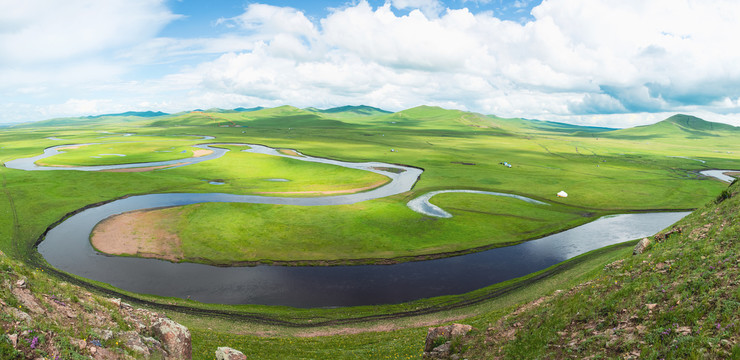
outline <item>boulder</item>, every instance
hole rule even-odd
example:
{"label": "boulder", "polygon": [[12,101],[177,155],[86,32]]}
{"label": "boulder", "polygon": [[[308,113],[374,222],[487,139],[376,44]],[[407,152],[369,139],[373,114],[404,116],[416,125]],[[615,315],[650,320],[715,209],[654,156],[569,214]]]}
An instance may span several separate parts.
{"label": "boulder", "polygon": [[638,242],[633,251],[633,255],[635,255],[642,254],[650,244],[650,239],[648,238],[644,238]]}
{"label": "boulder", "polygon": [[428,329],[424,350],[424,357],[439,358],[447,357],[450,355],[451,347],[451,343],[453,339],[461,337],[465,335],[473,329],[471,325],[457,324],[450,325],[432,328]]}
{"label": "boulder", "polygon": [[227,347],[220,347],[216,349],[215,355],[217,360],[246,360],[247,358],[243,353],[237,350]]}
{"label": "boulder", "polygon": [[12,316],[16,319],[25,323],[30,326],[33,320],[29,314],[20,310],[16,308],[10,308],[10,312]]}
{"label": "boulder", "polygon": [[167,359],[176,359],[180,360],[185,359],[191,359],[192,355],[192,351],[191,336],[189,331],[186,327],[167,318],[159,318],[153,323],[152,328],[153,332],[161,341],[168,355]]}

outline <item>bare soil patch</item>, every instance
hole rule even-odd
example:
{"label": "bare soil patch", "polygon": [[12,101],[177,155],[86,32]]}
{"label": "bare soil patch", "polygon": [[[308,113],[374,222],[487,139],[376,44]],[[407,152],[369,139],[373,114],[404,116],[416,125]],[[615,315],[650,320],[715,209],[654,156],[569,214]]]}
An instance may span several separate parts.
{"label": "bare soil patch", "polygon": [[69,146],[58,148],[56,149],[59,151],[67,150],[71,150],[79,148],[86,145],[76,145],[74,146]]}
{"label": "bare soil patch", "polygon": [[209,155],[213,153],[213,150],[203,149],[197,149],[193,151],[193,157],[200,157]]}
{"label": "bare soil patch", "polygon": [[162,226],[168,215],[157,211],[135,211],[114,216],[103,221],[94,228],[91,238],[92,245],[99,251],[114,255],[133,255],[142,257],[163,259],[176,262],[182,260],[184,255],[179,237],[168,230],[166,226]]}
{"label": "bare soil patch", "polygon": [[301,155],[294,150],[290,149],[279,149],[278,152],[285,155],[293,156],[298,157],[302,157],[302,155]]}

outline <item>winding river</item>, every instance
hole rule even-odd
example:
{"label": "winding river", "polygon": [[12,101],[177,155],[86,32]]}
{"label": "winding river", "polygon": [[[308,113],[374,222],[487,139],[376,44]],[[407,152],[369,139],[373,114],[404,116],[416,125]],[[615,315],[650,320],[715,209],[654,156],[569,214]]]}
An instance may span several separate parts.
{"label": "winding river", "polygon": [[[389,177],[392,181],[374,190],[354,194],[307,198],[295,198],[215,193],[174,193],[133,196],[81,211],[50,230],[37,249],[51,265],[58,269],[134,292],[191,299],[211,303],[281,305],[297,307],[331,307],[398,303],[428,297],[463,293],[538,271],[583,253],[606,246],[654,234],[684,217],[689,212],[626,214],[607,216],[587,224],[556,234],[517,245],[448,258],[388,265],[337,266],[331,267],[292,267],[263,265],[251,267],[219,267],[189,263],[173,263],[156,259],[110,256],[95,251],[90,244],[89,235],[96,224],[109,216],[135,210],[209,202],[234,202],[310,206],[349,204],[405,192],[411,189],[421,174],[422,169],[378,162],[350,163],[302,155],[290,156],[261,145],[251,145],[246,151],[324,163],[376,172]],[[26,170],[72,170],[93,171],[118,168],[160,166],[168,162],[70,168],[40,167],[33,164],[39,157],[8,161],[7,167]],[[427,202],[435,193],[430,193],[411,201],[408,208],[431,216],[448,217],[447,213]],[[198,147],[215,151],[209,156],[174,161],[179,166],[215,159],[227,151],[207,144]],[[481,192],[488,195],[513,197],[536,205],[545,203],[517,195],[488,192]],[[41,156],[51,156],[60,147],[51,147]]]}

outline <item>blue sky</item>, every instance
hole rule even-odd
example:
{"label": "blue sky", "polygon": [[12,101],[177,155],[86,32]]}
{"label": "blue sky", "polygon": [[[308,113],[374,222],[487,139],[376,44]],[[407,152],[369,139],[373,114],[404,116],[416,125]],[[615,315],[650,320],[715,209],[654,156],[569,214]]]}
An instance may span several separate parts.
{"label": "blue sky", "polygon": [[740,51],[734,35],[740,33],[740,2],[729,0],[690,1],[686,0],[449,0],[259,1],[97,0],[0,0],[0,124],[58,117],[147,110],[173,112],[212,107],[226,108],[283,105],[327,107],[365,104],[395,111],[426,104],[509,117],[522,117],[601,126],[626,127],[655,122],[679,112],[740,126]]}

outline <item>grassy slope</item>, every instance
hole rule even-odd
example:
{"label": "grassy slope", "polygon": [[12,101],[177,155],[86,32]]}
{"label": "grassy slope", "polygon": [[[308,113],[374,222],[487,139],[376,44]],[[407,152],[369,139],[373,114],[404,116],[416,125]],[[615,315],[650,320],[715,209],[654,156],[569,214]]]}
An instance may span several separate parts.
{"label": "grassy slope", "polygon": [[[684,359],[699,358],[740,358],[740,282],[740,262],[737,257],[740,252],[740,182],[736,182],[716,200],[674,225],[683,231],[653,244],[643,255],[629,256],[603,269],[598,276],[572,290],[544,298],[539,305],[529,305],[519,312],[508,315],[493,326],[484,327],[468,340],[466,356],[470,358],[485,358],[498,357],[516,359],[525,358],[614,358],[637,357],[649,359],[668,358]],[[495,323],[496,316],[488,321]]]}
{"label": "grassy slope", "polygon": [[[257,142],[278,147],[296,148],[309,154],[353,160],[381,160],[423,166],[428,170],[411,193],[400,195],[388,200],[405,200],[429,190],[454,187],[514,192],[545,200],[554,199],[553,194],[563,188],[573,195],[567,199],[567,204],[589,208],[620,209],[694,207],[716,196],[724,186],[716,181],[697,179],[690,171],[706,168],[738,168],[736,153],[740,150],[737,139],[733,136],[671,140],[657,146],[639,140],[565,136],[539,130],[515,132],[467,125],[459,121],[437,123],[441,130],[410,123],[407,127],[389,125],[375,130],[368,119],[356,118],[349,127],[337,122],[334,129],[322,127],[326,122],[316,120],[317,126],[291,129],[262,120],[261,127],[239,128],[215,128],[208,126],[148,128],[144,127],[107,126],[105,130],[119,132],[129,131],[159,135],[214,134],[221,141]],[[14,171],[0,167],[3,183],[0,207],[0,248],[18,258],[32,255],[31,245],[48,225],[68,212],[88,204],[134,193],[177,191],[213,191],[201,181],[205,177],[198,167],[185,167],[188,171],[175,178],[167,171],[133,174],[61,172],[51,173]],[[170,315],[186,323],[196,335],[194,346],[208,359],[215,346],[226,345],[252,350],[254,356],[280,358],[280,354],[304,354],[308,358],[338,358],[369,354],[373,357],[419,354],[424,329],[401,330],[397,332],[307,339],[262,338],[243,334],[284,335],[296,334],[297,330],[237,321],[227,321],[175,312]],[[469,320],[480,329],[511,306],[540,296],[544,293],[582,281],[599,272],[605,262],[627,254],[628,249],[615,250],[588,257],[589,261],[547,280],[484,303],[438,314],[376,323],[329,327],[329,331],[340,331],[343,327],[362,328],[408,326],[440,322],[447,318],[475,316]],[[0,133],[0,161],[36,154],[42,148],[60,144],[43,138],[51,135],[84,143],[100,136],[97,126],[79,126],[72,128],[57,128],[10,130]],[[430,299],[421,303],[344,309],[317,309],[301,310],[253,306],[235,307],[208,306],[180,300],[151,298],[155,301],[276,316],[305,322],[319,318],[340,318],[408,310],[455,299]],[[667,156],[683,156],[707,160],[706,164]],[[506,169],[497,164],[503,160],[513,163],[513,169]],[[454,163],[458,161],[476,163],[473,167]],[[458,202],[456,193],[446,201]],[[407,350],[404,344],[420,344]],[[387,151],[392,147],[400,150],[394,153]],[[469,201],[460,197],[459,204]],[[207,328],[217,329],[216,335]]]}

